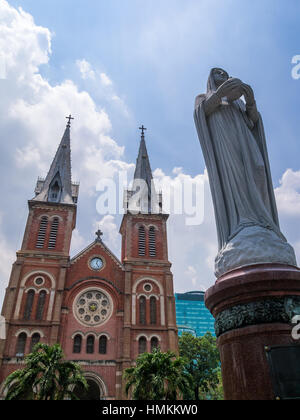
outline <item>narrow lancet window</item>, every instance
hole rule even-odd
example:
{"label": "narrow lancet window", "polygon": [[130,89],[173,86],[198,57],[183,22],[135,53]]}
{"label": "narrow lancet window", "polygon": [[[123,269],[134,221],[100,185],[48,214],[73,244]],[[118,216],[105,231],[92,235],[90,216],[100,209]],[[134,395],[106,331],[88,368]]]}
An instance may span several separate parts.
{"label": "narrow lancet window", "polygon": [[139,354],[145,353],[147,350],[147,341],[145,337],[141,337],[139,340]]}
{"label": "narrow lancet window", "polygon": [[34,299],[35,295],[35,293],[33,290],[29,290],[31,291],[28,291],[27,296],[25,307],[24,316],[24,320],[30,320],[32,312]]}
{"label": "narrow lancet window", "polygon": [[146,325],[146,298],[143,296],[141,296],[139,300],[139,323],[142,325]]}
{"label": "narrow lancet window", "polygon": [[154,227],[150,227],[149,232],[149,256],[152,257],[156,257],[156,232]]}
{"label": "narrow lancet window", "polygon": [[138,250],[139,256],[145,256],[146,251],[145,236],[145,229],[142,225],[139,229],[139,237]]}
{"label": "narrow lancet window", "polygon": [[59,225],[59,220],[56,216],[56,218],[54,218],[51,225],[51,229],[49,239],[48,249],[55,249],[56,246],[57,236]]}
{"label": "narrow lancet window", "polygon": [[44,248],[45,239],[47,230],[48,222],[48,218],[45,216],[41,218],[41,220],[38,235],[36,244],[36,248]]}

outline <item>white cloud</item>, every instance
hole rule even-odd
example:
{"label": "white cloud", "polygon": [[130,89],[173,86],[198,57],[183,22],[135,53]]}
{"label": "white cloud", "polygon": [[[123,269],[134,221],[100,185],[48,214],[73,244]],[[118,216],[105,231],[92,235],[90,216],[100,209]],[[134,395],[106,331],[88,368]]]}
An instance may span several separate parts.
{"label": "white cloud", "polygon": [[283,215],[300,216],[300,171],[294,171],[291,169],[287,169],[283,175],[280,181],[280,187],[276,188],[275,193],[279,212]]}
{"label": "white cloud", "polygon": [[90,79],[95,80],[96,76],[95,72],[93,71],[90,63],[84,59],[82,60],[78,60],[77,59],[76,64],[80,72],[83,79]]}
{"label": "white cloud", "polygon": [[94,223],[94,228],[98,230],[99,229],[103,232],[103,236],[102,238],[104,242],[104,243],[109,244],[109,246],[112,252],[119,258],[120,258],[120,236],[118,227],[115,221],[115,217],[111,215],[106,215],[99,221]]}
{"label": "white cloud", "polygon": [[113,84],[109,77],[106,74],[102,72],[101,74],[100,72],[100,79],[103,85],[106,86],[111,86]]}
{"label": "white cloud", "polygon": [[12,264],[16,258],[15,255],[15,251],[13,251],[10,245],[2,231],[3,217],[0,212],[0,304],[4,297],[5,292],[5,288],[7,287],[11,269]]}

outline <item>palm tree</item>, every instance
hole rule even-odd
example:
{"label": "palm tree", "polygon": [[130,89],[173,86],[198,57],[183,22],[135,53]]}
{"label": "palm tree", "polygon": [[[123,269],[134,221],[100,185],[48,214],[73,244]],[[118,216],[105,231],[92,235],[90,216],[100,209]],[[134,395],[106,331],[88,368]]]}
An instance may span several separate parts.
{"label": "palm tree", "polygon": [[41,400],[61,400],[66,398],[71,399],[78,399],[71,390],[77,385],[82,385],[86,390],[88,385],[78,364],[62,360],[64,357],[60,344],[56,344],[52,346],[40,343],[38,343],[34,348],[32,353],[25,357],[25,368],[16,371],[7,377],[5,384],[5,388],[7,391],[6,400],[28,399]]}
{"label": "palm tree", "polygon": [[165,354],[159,349],[154,349],[152,353],[145,353],[140,355],[136,362],[136,367],[126,369],[124,376],[127,381],[126,386],[126,390],[127,396],[131,390],[133,400],[176,400],[182,396],[185,389],[191,386],[191,377],[185,370],[184,360],[180,357],[176,357],[175,353],[169,351]]}

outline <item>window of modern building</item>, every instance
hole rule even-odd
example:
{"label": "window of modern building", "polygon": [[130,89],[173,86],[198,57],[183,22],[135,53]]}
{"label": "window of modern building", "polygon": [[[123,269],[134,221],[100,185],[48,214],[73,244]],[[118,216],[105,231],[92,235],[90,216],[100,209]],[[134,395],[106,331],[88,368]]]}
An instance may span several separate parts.
{"label": "window of modern building", "polygon": [[215,337],[215,333],[214,326],[215,321],[213,317],[205,305],[204,298],[205,292],[201,291],[191,291],[193,292],[181,293],[175,293],[176,313],[176,318],[180,337],[183,332],[187,332],[191,331],[192,334],[196,336],[202,336],[209,332]]}

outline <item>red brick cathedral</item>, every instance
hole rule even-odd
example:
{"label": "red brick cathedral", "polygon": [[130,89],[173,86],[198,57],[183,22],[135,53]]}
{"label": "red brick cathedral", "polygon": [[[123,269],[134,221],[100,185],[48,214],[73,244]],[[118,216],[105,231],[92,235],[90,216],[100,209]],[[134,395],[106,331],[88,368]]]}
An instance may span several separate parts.
{"label": "red brick cathedral", "polygon": [[[24,366],[24,355],[28,354],[37,342],[49,344],[60,343],[68,360],[76,361],[81,365],[90,386],[87,393],[78,392],[81,399],[125,399],[123,373],[124,369],[133,365],[139,353],[148,352],[158,346],[164,351],[171,350],[177,352],[177,332],[171,264],[168,259],[167,234],[167,215],[162,212],[161,195],[145,187],[138,202],[139,211],[131,211],[127,202],[120,230],[122,238],[122,256],[120,261],[102,241],[102,232],[98,231],[94,241],[74,257],[70,258],[70,243],[76,223],[77,203],[79,186],[71,182],[70,119],[46,179],[38,179],[34,198],[28,201],[29,213],[21,250],[17,252],[3,306],[2,315],[5,319],[6,340],[0,340],[0,394],[3,398],[3,382],[11,372]],[[152,175],[143,129],[133,186],[142,180],[144,185],[151,187]],[[134,191],[127,191],[125,200],[134,195]],[[152,203],[156,203],[157,210],[153,211]]]}

